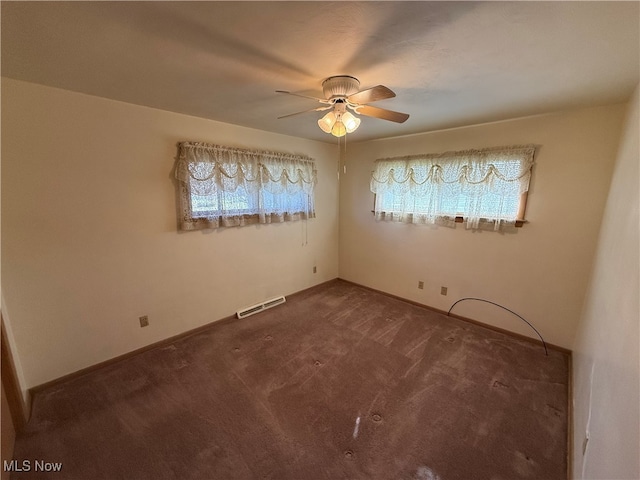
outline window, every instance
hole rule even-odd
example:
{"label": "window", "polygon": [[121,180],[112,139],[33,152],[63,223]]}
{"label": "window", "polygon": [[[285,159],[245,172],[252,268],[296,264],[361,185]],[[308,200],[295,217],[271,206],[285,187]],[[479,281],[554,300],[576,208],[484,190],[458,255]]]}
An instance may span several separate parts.
{"label": "window", "polygon": [[311,218],[315,217],[313,197],[317,174],[314,161],[307,157],[278,153],[245,150],[205,144],[185,142],[181,144],[176,174],[180,184],[180,199],[181,207],[180,228],[184,230],[238,226],[249,224],[279,222]]}
{"label": "window", "polygon": [[533,145],[512,147],[504,147],[382,159],[376,161],[371,180],[371,190],[375,195],[374,211],[378,219],[417,223],[450,225],[454,222],[466,221],[467,228],[483,228],[488,225],[497,230],[507,225],[521,226],[524,219],[524,212],[535,150]]}

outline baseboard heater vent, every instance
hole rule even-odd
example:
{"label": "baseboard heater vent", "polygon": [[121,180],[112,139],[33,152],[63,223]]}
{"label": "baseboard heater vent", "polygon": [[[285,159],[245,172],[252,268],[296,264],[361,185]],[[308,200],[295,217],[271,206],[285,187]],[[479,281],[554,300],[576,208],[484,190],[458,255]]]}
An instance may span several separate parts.
{"label": "baseboard heater vent", "polygon": [[267,309],[281,304],[286,302],[286,298],[284,296],[280,296],[266,301],[262,303],[254,305],[238,311],[236,316],[241,319],[260,312]]}

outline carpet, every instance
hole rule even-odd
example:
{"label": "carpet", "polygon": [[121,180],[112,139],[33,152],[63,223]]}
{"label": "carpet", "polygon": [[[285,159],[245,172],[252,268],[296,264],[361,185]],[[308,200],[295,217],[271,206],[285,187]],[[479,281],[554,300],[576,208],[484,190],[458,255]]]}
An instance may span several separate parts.
{"label": "carpet", "polygon": [[218,323],[203,331],[39,391],[33,400],[32,418],[16,440],[14,457],[20,466],[27,461],[31,470],[12,473],[11,479],[117,480],[210,479],[275,479],[554,480],[567,479],[568,354],[551,348],[547,357],[542,346],[440,314],[337,279],[289,297],[286,303],[245,319]]}

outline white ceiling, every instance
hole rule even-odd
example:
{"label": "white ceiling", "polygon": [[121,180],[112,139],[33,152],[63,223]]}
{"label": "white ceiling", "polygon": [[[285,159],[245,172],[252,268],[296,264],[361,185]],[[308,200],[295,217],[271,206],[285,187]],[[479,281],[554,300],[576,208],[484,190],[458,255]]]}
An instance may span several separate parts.
{"label": "white ceiling", "polygon": [[321,81],[328,76],[345,73],[360,78],[362,89],[383,83],[398,95],[373,105],[410,114],[410,119],[403,125],[363,116],[361,127],[349,137],[349,142],[388,137],[627,100],[639,80],[639,2],[271,2],[257,2],[2,2],[2,75],[9,77],[142,105],[305,138],[334,142],[336,138],[323,133],[315,122],[323,114],[315,112],[277,120],[279,116],[319,106],[312,100],[274,93],[278,89],[321,97]]}

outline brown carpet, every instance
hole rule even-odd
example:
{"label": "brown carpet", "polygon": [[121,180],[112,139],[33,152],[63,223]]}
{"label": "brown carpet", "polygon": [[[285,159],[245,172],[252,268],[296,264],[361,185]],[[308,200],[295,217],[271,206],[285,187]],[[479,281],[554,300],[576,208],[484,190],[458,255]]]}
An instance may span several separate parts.
{"label": "brown carpet", "polygon": [[[215,324],[209,329],[39,392],[34,398],[32,419],[16,442],[15,459],[30,461],[31,471],[12,474],[11,479],[136,479],[369,479],[464,480],[567,479],[568,355],[551,349],[548,358],[541,347],[337,280],[290,297],[285,304],[243,320]],[[35,472],[35,460],[63,463],[60,473]]]}

